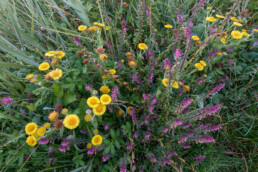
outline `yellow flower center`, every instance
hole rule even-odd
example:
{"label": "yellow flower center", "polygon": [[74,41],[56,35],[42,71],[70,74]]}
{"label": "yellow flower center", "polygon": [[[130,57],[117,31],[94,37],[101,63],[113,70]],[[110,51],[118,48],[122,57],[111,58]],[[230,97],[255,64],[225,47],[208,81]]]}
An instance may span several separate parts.
{"label": "yellow flower center", "polygon": [[103,111],[103,107],[104,106],[100,105],[96,107],[96,111],[98,112],[102,112]]}
{"label": "yellow flower center", "polygon": [[71,125],[77,124],[76,123],[76,119],[74,117],[70,117],[68,120],[68,124]]}

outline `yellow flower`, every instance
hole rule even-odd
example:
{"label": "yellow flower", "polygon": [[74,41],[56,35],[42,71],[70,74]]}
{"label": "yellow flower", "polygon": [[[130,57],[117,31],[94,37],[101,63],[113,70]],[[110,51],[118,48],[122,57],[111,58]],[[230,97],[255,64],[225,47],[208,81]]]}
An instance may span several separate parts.
{"label": "yellow flower", "polygon": [[224,19],[225,17],[221,15],[216,14],[216,17],[219,18]]}
{"label": "yellow flower", "polygon": [[94,107],[93,110],[94,114],[98,116],[100,116],[104,114],[106,110],[106,106],[100,103],[101,104],[96,104],[98,105]]}
{"label": "yellow flower", "polygon": [[133,107],[129,106],[128,108],[127,106],[127,114],[131,115],[131,111],[130,113],[131,109],[134,111]]}
{"label": "yellow flower", "polygon": [[205,61],[202,60],[200,61],[201,65],[206,66],[207,65]]}
{"label": "yellow flower", "polygon": [[26,143],[30,146],[35,146],[37,143],[36,139],[34,138],[36,137],[30,136],[28,138],[27,136]]}
{"label": "yellow flower", "polygon": [[87,116],[86,114],[84,118],[85,120],[86,121],[88,122],[91,121],[92,117],[90,114],[87,114]]}
{"label": "yellow flower", "polygon": [[98,130],[96,129],[92,132],[96,135],[98,134]]}
{"label": "yellow flower", "polygon": [[55,54],[55,58],[57,55],[58,59],[62,59],[65,55],[65,53],[61,51],[56,51]]}
{"label": "yellow flower", "polygon": [[190,91],[190,86],[186,85],[184,85],[183,88],[185,91]]}
{"label": "yellow flower", "polygon": [[69,129],[74,129],[78,127],[80,122],[80,121],[79,117],[75,114],[70,114],[66,116],[63,122],[64,126]]}
{"label": "yellow flower", "polygon": [[206,21],[213,22],[217,21],[216,20],[216,18],[212,17],[206,17]]}
{"label": "yellow flower", "polygon": [[49,69],[50,67],[49,63],[48,62],[44,62],[40,64],[38,68],[40,71],[45,71]]}
{"label": "yellow flower", "polygon": [[199,37],[195,35],[191,37],[193,38],[192,39],[196,41],[199,40]]}
{"label": "yellow flower", "polygon": [[105,28],[105,24],[99,23],[98,22],[98,26],[103,28],[104,26]]}
{"label": "yellow flower", "polygon": [[110,96],[107,94],[103,94],[100,98],[100,102],[105,105],[106,105],[110,104],[112,100]]}
{"label": "yellow flower", "polygon": [[242,29],[242,32],[246,32],[246,30],[244,29]]}
{"label": "yellow flower", "polygon": [[173,26],[169,24],[164,25],[165,28],[173,28]]}
{"label": "yellow flower", "polygon": [[239,21],[239,19],[235,17],[233,17],[229,18],[235,22]]}
{"label": "yellow flower", "polygon": [[175,82],[171,83],[172,86],[177,89],[178,87],[179,89],[179,85],[177,81],[173,81]]}
{"label": "yellow flower", "polygon": [[138,46],[139,49],[143,50],[147,50],[148,48],[148,46],[144,43],[139,43]]}
{"label": "yellow flower", "polygon": [[223,53],[222,52],[218,52],[218,54],[220,57]]}
{"label": "yellow flower", "polygon": [[36,123],[32,122],[31,122],[27,124],[25,128],[25,131],[27,135],[32,135],[37,131],[38,127],[38,125]]}
{"label": "yellow flower", "polygon": [[37,81],[37,79],[33,78],[29,81],[32,83],[38,82]]}
{"label": "yellow flower", "polygon": [[93,97],[89,97],[87,100],[87,103],[89,107],[93,108],[97,106],[100,102],[99,98],[95,96],[91,96]]}
{"label": "yellow flower", "polygon": [[130,61],[129,64],[130,67],[135,67],[136,65],[137,64],[133,61]]}
{"label": "yellow flower", "polygon": [[79,31],[83,31],[87,29],[87,26],[83,25],[80,25],[78,28]]}
{"label": "yellow flower", "polygon": [[92,145],[90,144],[92,143],[88,143],[87,145],[87,149],[90,149]]}
{"label": "yellow flower", "polygon": [[90,27],[86,30],[89,32],[93,32],[96,31],[97,28],[95,26],[94,27]]}
{"label": "yellow flower", "polygon": [[29,75],[26,75],[26,79],[30,79],[35,75],[31,74],[27,74]]}
{"label": "yellow flower", "polygon": [[109,93],[110,91],[109,87],[106,86],[102,86],[100,89],[101,92],[105,93]]}
{"label": "yellow flower", "polygon": [[50,72],[50,77],[55,80],[57,80],[61,78],[62,76],[62,70],[57,68],[57,69]]}
{"label": "yellow flower", "polygon": [[37,130],[36,134],[39,136],[44,136],[46,132],[46,128],[45,127],[41,127]]}
{"label": "yellow flower", "polygon": [[124,63],[124,59],[121,59],[121,63]]}
{"label": "yellow flower", "polygon": [[235,30],[231,32],[231,36],[235,39],[242,39],[242,33],[240,31],[236,30]]}
{"label": "yellow flower", "polygon": [[207,76],[207,74],[204,74],[205,79]]}
{"label": "yellow flower", "polygon": [[123,111],[119,109],[118,111],[118,115],[121,116],[123,115]]}
{"label": "yellow flower", "polygon": [[212,10],[212,7],[207,7],[207,10]]}
{"label": "yellow flower", "polygon": [[116,71],[115,69],[111,69],[109,70],[112,75],[113,75],[117,72]]}
{"label": "yellow flower", "polygon": [[258,32],[258,29],[254,29],[251,31],[255,32]]}
{"label": "yellow flower", "polygon": [[63,108],[61,112],[61,114],[67,114],[68,110],[67,108]]}
{"label": "yellow flower", "polygon": [[226,39],[225,38],[221,38],[220,42],[221,41],[224,45],[226,41]]}
{"label": "yellow flower", "polygon": [[244,26],[240,23],[236,22],[232,23],[236,26]]}
{"label": "yellow flower", "polygon": [[101,54],[100,57],[99,57],[101,61],[104,61],[109,57],[105,54]]}
{"label": "yellow flower", "polygon": [[107,77],[107,75],[102,75],[102,79],[106,79]]}
{"label": "yellow flower", "polygon": [[162,81],[163,84],[166,88],[168,85],[169,80],[166,78],[165,77]]}
{"label": "yellow flower", "polygon": [[110,26],[106,26],[106,30],[109,30],[110,28]]}
{"label": "yellow flower", "polygon": [[50,51],[46,53],[45,52],[45,56],[46,56],[50,57],[55,55],[55,51]]}
{"label": "yellow flower", "polygon": [[196,63],[195,66],[199,71],[202,71],[204,67],[203,66],[201,63]]}
{"label": "yellow flower", "polygon": [[92,24],[97,26],[99,23],[97,22],[95,22]]}
{"label": "yellow flower", "polygon": [[58,117],[59,116],[58,112],[54,111],[53,111],[49,113],[48,117],[50,121],[55,121]]}
{"label": "yellow flower", "polygon": [[249,37],[251,35],[246,32],[242,32],[242,35],[246,37]]}
{"label": "yellow flower", "polygon": [[92,139],[92,141],[91,141],[94,146],[99,145],[102,143],[102,136],[98,135],[95,135]]}
{"label": "yellow flower", "polygon": [[46,128],[50,128],[51,124],[48,122],[44,124],[45,129]]}

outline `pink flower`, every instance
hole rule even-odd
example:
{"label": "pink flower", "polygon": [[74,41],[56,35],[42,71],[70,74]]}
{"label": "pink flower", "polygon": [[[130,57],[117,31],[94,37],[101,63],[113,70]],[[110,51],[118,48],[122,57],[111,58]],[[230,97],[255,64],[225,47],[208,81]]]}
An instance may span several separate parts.
{"label": "pink flower", "polygon": [[1,99],[3,105],[8,105],[8,106],[12,104],[12,100],[11,97],[3,97],[5,98]]}

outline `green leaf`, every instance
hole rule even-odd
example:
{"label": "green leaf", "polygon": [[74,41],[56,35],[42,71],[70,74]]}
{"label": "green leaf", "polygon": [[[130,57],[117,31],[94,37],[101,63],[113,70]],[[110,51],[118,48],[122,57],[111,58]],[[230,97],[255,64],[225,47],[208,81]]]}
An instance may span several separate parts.
{"label": "green leaf", "polygon": [[26,106],[29,110],[34,111],[36,111],[36,106],[35,108],[34,104],[30,103],[32,104],[30,104]]}
{"label": "green leaf", "polygon": [[59,98],[63,96],[63,89],[62,85],[55,82],[53,84],[54,92],[55,96]]}
{"label": "green leaf", "polygon": [[63,97],[63,103],[65,106],[77,100],[76,95],[69,93],[65,93]]}

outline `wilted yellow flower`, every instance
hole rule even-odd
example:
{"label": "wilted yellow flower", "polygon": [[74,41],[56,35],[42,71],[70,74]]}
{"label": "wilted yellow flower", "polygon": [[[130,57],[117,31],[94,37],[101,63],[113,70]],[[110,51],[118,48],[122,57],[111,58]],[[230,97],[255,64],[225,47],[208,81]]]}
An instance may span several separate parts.
{"label": "wilted yellow flower", "polygon": [[186,85],[184,85],[183,88],[185,91],[190,91],[190,86]]}
{"label": "wilted yellow flower", "polygon": [[38,68],[40,71],[45,71],[49,69],[50,67],[49,63],[48,62],[44,62],[40,64]]}
{"label": "wilted yellow flower", "polygon": [[165,28],[173,28],[173,26],[169,24],[164,25]]}
{"label": "wilted yellow flower", "polygon": [[199,40],[199,37],[195,35],[194,36],[193,34],[192,39],[196,41]]}
{"label": "wilted yellow flower", "polygon": [[80,121],[79,117],[75,114],[69,114],[71,115],[67,115],[64,120],[63,123],[66,128],[70,129],[74,129],[78,127],[80,122]]}
{"label": "wilted yellow flower", "polygon": [[221,15],[216,14],[216,17],[219,18],[224,19],[225,17]]}
{"label": "wilted yellow flower", "polygon": [[27,74],[29,75],[26,75],[26,79],[30,79],[35,75],[31,74]]}
{"label": "wilted yellow flower", "polygon": [[242,33],[240,31],[236,30],[235,30],[231,32],[231,36],[235,39],[242,39]]}
{"label": "wilted yellow flower", "polygon": [[37,79],[35,78],[33,78],[29,81],[32,83],[38,82],[37,81]]}
{"label": "wilted yellow flower", "polygon": [[78,28],[79,31],[83,31],[87,29],[87,26],[83,25],[80,25]]}
{"label": "wilted yellow flower", "polygon": [[105,93],[109,93],[110,91],[109,87],[106,86],[102,86],[100,89],[101,92]]}
{"label": "wilted yellow flower", "polygon": [[96,105],[93,109],[94,114],[98,116],[100,116],[104,114],[106,110],[106,106],[100,103],[98,105],[97,103],[97,107]]}
{"label": "wilted yellow flower", "polygon": [[201,63],[196,63],[195,66],[199,71],[202,71],[204,67],[203,66]]}
{"label": "wilted yellow flower", "polygon": [[147,50],[148,48],[148,46],[144,43],[139,43],[138,46],[139,49],[143,50]]}
{"label": "wilted yellow flower", "polygon": [[135,67],[136,65],[135,61],[130,61],[129,64],[130,67]]}
{"label": "wilted yellow flower", "polygon": [[96,135],[98,134],[98,130],[96,129],[92,132]]}
{"label": "wilted yellow flower", "polygon": [[92,139],[92,141],[91,141],[94,146],[100,145],[102,142],[102,136],[98,135],[95,135]]}
{"label": "wilted yellow flower", "polygon": [[236,22],[232,23],[236,26],[244,26],[240,23]]}
{"label": "wilted yellow flower", "polygon": [[25,128],[25,131],[27,135],[34,135],[32,134],[36,133],[37,129],[38,129],[38,125],[36,123],[32,122],[31,122],[27,124]]}
{"label": "wilted yellow flower", "polygon": [[216,20],[216,18],[212,17],[206,17],[206,21],[213,22],[217,21]]}
{"label": "wilted yellow flower", "polygon": [[90,144],[92,143],[88,143],[87,145],[87,149],[90,149],[92,145]]}
{"label": "wilted yellow flower", "polygon": [[89,107],[93,108],[99,104],[100,102],[99,98],[95,96],[91,96],[93,97],[89,97],[87,100],[87,103]]}
{"label": "wilted yellow flower", "polygon": [[51,124],[48,122],[47,121],[44,125],[45,128],[50,128]]}
{"label": "wilted yellow flower", "polygon": [[59,116],[58,112],[54,111],[53,111],[49,113],[48,117],[50,121],[55,121],[58,117]]}
{"label": "wilted yellow flower", "polygon": [[62,76],[62,70],[57,68],[57,69],[54,70],[50,72],[50,76],[53,80],[57,80],[61,78]]}
{"label": "wilted yellow flower", "polygon": [[63,108],[61,112],[63,114],[67,114],[68,110],[67,108]]}
{"label": "wilted yellow flower", "polygon": [[116,71],[115,69],[111,69],[109,70],[112,75],[113,75],[117,72]]}
{"label": "wilted yellow flower", "polygon": [[166,88],[168,85],[169,80],[166,78],[165,77],[162,81],[163,84]]}
{"label": "wilted yellow flower", "polygon": [[99,57],[101,61],[104,61],[109,57],[105,54],[101,54],[100,57]]}

